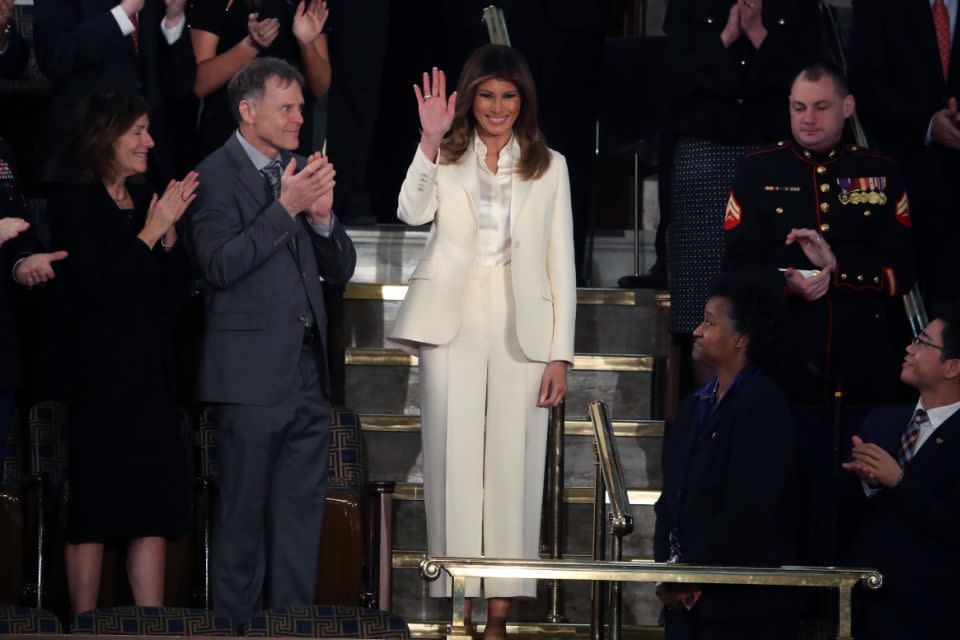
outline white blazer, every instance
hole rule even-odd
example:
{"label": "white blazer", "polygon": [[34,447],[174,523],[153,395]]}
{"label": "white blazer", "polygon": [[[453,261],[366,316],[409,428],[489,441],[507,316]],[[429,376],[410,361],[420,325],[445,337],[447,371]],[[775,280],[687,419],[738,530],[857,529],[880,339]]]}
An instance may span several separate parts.
{"label": "white blazer", "polygon": [[[464,185],[477,183],[473,177],[479,169],[477,155],[469,148],[455,164],[434,164],[418,147],[399,194],[398,218],[411,225],[433,223],[424,253],[410,280],[407,294],[388,338],[409,353],[415,353],[420,344],[440,345],[449,343],[459,331],[468,274],[474,263],[477,228],[477,196]],[[549,169],[538,179],[524,180],[517,173],[511,188],[510,233],[512,244],[511,269],[516,308],[517,333],[520,345],[529,360],[543,362],[558,360],[573,363],[576,287],[569,180],[565,157],[552,150]]]}

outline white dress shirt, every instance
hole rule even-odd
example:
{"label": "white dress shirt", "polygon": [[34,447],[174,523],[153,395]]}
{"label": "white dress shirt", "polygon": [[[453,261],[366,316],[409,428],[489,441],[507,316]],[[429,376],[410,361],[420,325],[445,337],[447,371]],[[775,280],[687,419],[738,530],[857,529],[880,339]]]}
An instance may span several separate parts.
{"label": "white dress shirt", "polygon": [[[120,4],[111,9],[112,14],[121,30],[122,34],[126,36],[133,34],[136,29],[133,23],[123,10]],[[186,19],[184,14],[181,18],[178,24],[168,29],[164,25],[165,19],[161,21],[161,30],[168,44],[172,45],[180,38],[186,24]]]}
{"label": "white dress shirt", "polygon": [[474,184],[465,185],[469,191],[475,195],[478,228],[475,258],[475,264],[482,266],[502,266],[511,262],[511,242],[510,227],[512,183],[520,157],[520,146],[513,136],[499,153],[496,174],[491,171],[485,162],[487,147],[475,133],[474,148],[479,167]]}
{"label": "white dress shirt", "polygon": [[[918,452],[923,445],[937,429],[941,425],[950,418],[960,409],[960,402],[934,408],[927,410],[922,406],[922,402],[918,401],[914,413],[921,408],[927,413],[928,421],[922,424],[920,428],[920,433],[916,442],[914,456]],[[862,483],[865,492],[868,497],[872,497],[880,491],[881,487],[872,487],[866,483]],[[905,430],[907,425],[903,425]]]}

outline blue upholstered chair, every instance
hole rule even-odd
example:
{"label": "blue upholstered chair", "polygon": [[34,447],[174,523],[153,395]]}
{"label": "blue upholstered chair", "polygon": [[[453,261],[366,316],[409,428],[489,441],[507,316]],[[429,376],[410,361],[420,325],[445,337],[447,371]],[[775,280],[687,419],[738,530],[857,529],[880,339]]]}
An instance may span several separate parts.
{"label": "blue upholstered chair", "polygon": [[[392,512],[393,483],[369,483],[366,476],[366,463],[359,415],[348,408],[336,407],[331,415],[331,446],[329,456],[329,490],[318,565],[325,570],[318,573],[317,601],[327,604],[362,605],[390,609],[392,555],[392,542],[389,535]],[[209,410],[201,415],[198,435],[200,446],[200,488],[197,517],[204,531],[199,538],[209,541],[213,499],[219,467],[215,425]],[[204,606],[211,606],[209,575],[203,574]],[[210,552],[208,542],[202,553],[208,557]],[[387,531],[386,539],[381,539],[380,531]]]}
{"label": "blue upholstered chair", "polygon": [[50,612],[35,608],[7,605],[0,605],[0,635],[27,635],[50,634],[62,634],[63,630],[60,621]]}
{"label": "blue upholstered chair", "polygon": [[244,628],[243,635],[257,637],[290,637],[370,639],[409,640],[410,634],[406,622],[397,615],[375,609],[345,606],[325,605],[321,606],[285,608],[258,612]]}
{"label": "blue upholstered chair", "polygon": [[231,622],[227,617],[208,610],[173,607],[114,607],[96,609],[79,614],[74,617],[71,627],[71,635],[132,635],[136,636],[151,635],[180,636],[235,636],[236,633]]}

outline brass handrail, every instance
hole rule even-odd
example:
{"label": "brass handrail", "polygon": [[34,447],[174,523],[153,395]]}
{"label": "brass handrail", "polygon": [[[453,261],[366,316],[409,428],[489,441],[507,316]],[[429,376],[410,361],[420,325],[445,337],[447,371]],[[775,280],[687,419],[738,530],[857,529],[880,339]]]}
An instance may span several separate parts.
{"label": "brass handrail", "polygon": [[511,46],[510,40],[504,15],[503,10],[494,5],[489,5],[483,9],[483,21],[487,26],[489,38],[491,43],[500,45]]}
{"label": "brass handrail", "polygon": [[612,533],[621,537],[633,532],[633,522],[628,491],[623,478],[622,466],[616,446],[608,408],[605,404],[599,401],[592,401],[587,408],[594,430],[599,464],[604,484],[607,490],[612,512],[609,517],[609,522],[613,529]]}
{"label": "brass handrail", "polygon": [[[606,524],[610,523],[611,555],[614,561],[622,561],[622,538],[633,531],[633,519],[630,507],[630,497],[623,478],[622,467],[616,446],[607,405],[598,401],[592,401],[588,406],[587,411],[594,429],[595,475],[594,502],[593,561],[606,559]],[[594,581],[591,590],[591,640],[602,640],[604,625],[604,598],[601,581]],[[618,580],[609,584],[609,601],[611,634],[612,640],[620,640],[622,633],[622,586]],[[611,505],[611,513],[607,517],[606,510],[607,497]]]}
{"label": "brass handrail", "polygon": [[489,559],[453,557],[428,557],[421,562],[420,573],[426,580],[437,580],[444,571],[453,579],[453,602],[451,628],[447,638],[465,639],[471,637],[464,626],[465,583],[467,577],[638,582],[663,582],[697,584],[735,584],[739,585],[836,588],[838,599],[838,640],[851,640],[851,590],[858,582],[873,590],[882,587],[883,577],[876,569],[790,566],[782,567],[750,567],[691,565],[679,563],[647,563],[604,561]]}

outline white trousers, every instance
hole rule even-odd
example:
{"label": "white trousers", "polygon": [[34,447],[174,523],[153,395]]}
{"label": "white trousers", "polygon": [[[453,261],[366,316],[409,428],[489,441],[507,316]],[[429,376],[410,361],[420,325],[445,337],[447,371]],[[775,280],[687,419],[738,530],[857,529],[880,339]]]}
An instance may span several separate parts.
{"label": "white trousers", "polygon": [[[422,345],[420,352],[420,374],[424,484],[429,554],[441,556],[538,559],[547,430],[548,410],[536,406],[545,363],[530,361],[524,356],[516,334],[516,313],[510,266],[472,268],[466,290],[460,332],[446,345]],[[536,580],[484,579],[484,597],[536,597]],[[450,597],[452,581],[445,575],[429,586],[433,597]],[[467,579],[466,596],[480,596],[480,579]]]}

